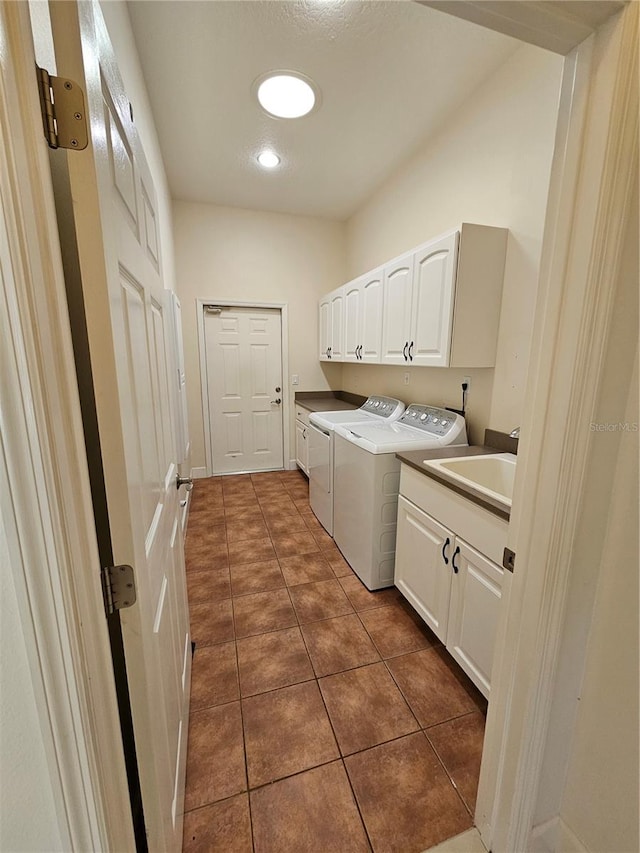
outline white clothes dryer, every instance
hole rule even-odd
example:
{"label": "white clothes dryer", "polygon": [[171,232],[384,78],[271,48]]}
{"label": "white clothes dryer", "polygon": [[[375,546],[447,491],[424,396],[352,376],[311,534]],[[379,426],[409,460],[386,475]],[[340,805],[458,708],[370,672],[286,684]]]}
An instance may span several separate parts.
{"label": "white clothes dryer", "polygon": [[465,418],[447,410],[424,405],[411,404],[396,422],[385,424],[344,425],[335,428],[334,471],[334,539],[344,557],[369,590],[374,590],[393,585],[394,576],[400,461],[395,457],[397,452],[443,447],[447,445],[467,445]]}
{"label": "white clothes dryer", "polygon": [[358,425],[395,422],[405,411],[405,404],[396,399],[377,395],[369,397],[361,407],[355,410],[314,413],[309,414],[309,499],[312,510],[329,535],[333,535],[333,488],[334,466],[334,428],[339,425]]}

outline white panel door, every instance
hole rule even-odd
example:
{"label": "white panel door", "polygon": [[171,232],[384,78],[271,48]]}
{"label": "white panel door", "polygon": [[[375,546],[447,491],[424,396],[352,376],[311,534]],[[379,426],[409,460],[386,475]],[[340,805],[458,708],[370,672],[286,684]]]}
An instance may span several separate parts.
{"label": "white panel door", "polygon": [[361,280],[357,280],[344,285],[344,361],[359,361],[359,347],[361,343],[361,303],[362,295]]}
{"label": "white panel door", "polygon": [[381,269],[371,272],[361,279],[360,314],[360,361],[380,362],[381,357],[383,310],[383,274]]}
{"label": "white panel door", "polygon": [[452,579],[452,561],[454,534],[404,497],[398,496],[398,518],[394,583],[439,638],[446,643],[447,636]]}
{"label": "white panel door", "polygon": [[459,232],[455,232],[420,248],[414,253],[413,298],[409,352],[409,361],[415,365],[435,366],[448,366],[450,350],[455,292],[455,281]]}
{"label": "white panel door", "polygon": [[449,652],[487,698],[490,691],[491,673],[502,592],[503,570],[460,539],[456,539],[452,560],[455,573],[452,591],[448,636],[446,645]]}
{"label": "white panel door", "polygon": [[382,342],[382,363],[393,364],[403,364],[408,362],[408,353],[410,338],[413,278],[413,256],[408,254],[384,268],[384,308]]}
{"label": "white panel door", "polygon": [[211,313],[206,310],[204,319],[207,381],[213,473],[218,474],[278,469],[283,467],[282,370],[281,314],[278,309],[223,308]]}
{"label": "white panel door", "polygon": [[92,145],[87,152],[67,154],[73,208],[66,211],[74,223],[79,258],[101,449],[89,447],[102,467],[114,562],[134,565],[138,601],[120,614],[145,822],[149,849],[179,851],[181,844],[191,654],[178,491],[176,487],[177,464],[170,382],[176,375],[169,303],[163,286],[156,195],[98,4],[64,4],[51,4],[50,11],[59,74],[78,81],[86,93]]}

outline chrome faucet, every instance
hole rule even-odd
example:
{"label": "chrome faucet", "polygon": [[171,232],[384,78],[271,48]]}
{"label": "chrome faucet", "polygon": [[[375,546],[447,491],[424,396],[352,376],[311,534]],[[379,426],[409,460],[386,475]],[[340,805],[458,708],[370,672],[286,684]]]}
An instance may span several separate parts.
{"label": "chrome faucet", "polygon": [[520,428],[519,426],[515,428],[509,434],[511,438],[519,438],[520,434]]}

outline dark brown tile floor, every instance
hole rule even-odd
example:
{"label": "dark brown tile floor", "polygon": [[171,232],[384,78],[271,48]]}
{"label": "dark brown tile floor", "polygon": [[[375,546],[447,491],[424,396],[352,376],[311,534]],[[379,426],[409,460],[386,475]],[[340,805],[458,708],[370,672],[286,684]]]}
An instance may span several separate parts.
{"label": "dark brown tile floor", "polygon": [[196,644],[193,666],[183,845],[185,853],[304,853],[360,853],[418,853],[472,826],[487,703],[395,589],[370,593],[359,581],[309,508],[306,478],[296,471],[212,478],[195,482],[186,541],[187,575],[193,640]]}

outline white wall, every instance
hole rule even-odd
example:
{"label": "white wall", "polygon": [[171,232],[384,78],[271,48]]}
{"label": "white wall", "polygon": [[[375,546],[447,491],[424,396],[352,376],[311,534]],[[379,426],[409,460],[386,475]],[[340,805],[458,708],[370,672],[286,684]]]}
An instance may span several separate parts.
{"label": "white wall", "polygon": [[393,175],[347,223],[348,271],[351,278],[464,221],[510,228],[496,369],[456,371],[431,368],[413,368],[408,387],[402,383],[405,367],[344,366],[343,381],[344,390],[365,393],[372,388],[412,401],[459,405],[462,373],[472,376],[468,409],[473,441],[481,441],[485,426],[508,431],[520,423],[536,292],[538,268],[555,131],[562,58],[534,47],[522,46],[486,81],[415,156]]}
{"label": "white wall", "polygon": [[[193,468],[205,467],[205,458],[196,307],[196,299],[288,303],[289,372],[300,376],[300,385],[290,391],[337,389],[341,386],[341,365],[321,364],[318,360],[317,303],[319,296],[342,283],[346,277],[344,228],[342,223],[323,219],[176,201],[173,208],[177,286],[182,305],[186,374],[191,446],[191,464]],[[290,417],[292,445],[285,460],[294,458],[294,412],[291,406]]]}

